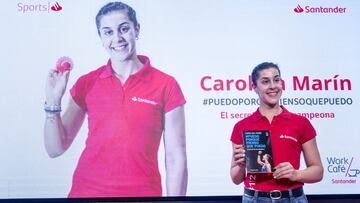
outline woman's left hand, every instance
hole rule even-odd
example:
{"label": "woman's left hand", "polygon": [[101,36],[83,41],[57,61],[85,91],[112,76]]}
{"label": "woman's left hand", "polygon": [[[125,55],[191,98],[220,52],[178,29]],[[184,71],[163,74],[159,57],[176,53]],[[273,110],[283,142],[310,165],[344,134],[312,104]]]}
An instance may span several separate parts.
{"label": "woman's left hand", "polygon": [[286,178],[292,181],[296,181],[297,180],[298,170],[294,169],[294,167],[288,162],[283,162],[279,164],[275,167],[275,173],[274,171],[273,176],[275,179],[279,179]]}

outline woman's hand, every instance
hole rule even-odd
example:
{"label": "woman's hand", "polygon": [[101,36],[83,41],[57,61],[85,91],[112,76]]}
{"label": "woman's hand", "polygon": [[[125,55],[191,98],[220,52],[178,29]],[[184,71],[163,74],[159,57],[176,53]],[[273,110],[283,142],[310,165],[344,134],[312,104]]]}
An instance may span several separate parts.
{"label": "woman's hand", "polygon": [[244,181],[245,175],[246,158],[245,157],[245,149],[243,145],[239,145],[234,143],[232,143],[233,153],[232,152],[231,166],[230,173],[233,183],[237,185]]}
{"label": "woman's hand", "polygon": [[275,173],[274,171],[273,176],[275,179],[279,179],[286,178],[292,181],[296,181],[297,180],[298,170],[294,169],[294,167],[288,162],[283,162],[279,164],[275,167]]}
{"label": "woman's hand", "polygon": [[235,144],[233,146],[233,157],[234,163],[240,166],[245,166],[246,159],[245,158],[245,149],[243,145],[239,145]]}
{"label": "woman's hand", "polygon": [[61,103],[61,99],[65,93],[66,87],[68,80],[70,71],[66,71],[62,73],[57,72],[59,71],[54,70],[50,70],[48,75],[47,78],[45,89],[46,99],[47,104],[52,105],[60,105]]}

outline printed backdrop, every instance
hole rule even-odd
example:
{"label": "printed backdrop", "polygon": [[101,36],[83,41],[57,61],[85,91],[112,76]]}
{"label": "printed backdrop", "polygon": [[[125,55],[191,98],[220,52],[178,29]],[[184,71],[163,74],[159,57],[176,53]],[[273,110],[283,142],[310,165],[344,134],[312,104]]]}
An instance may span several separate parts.
{"label": "printed backdrop", "polygon": [[[360,16],[360,2],[347,0],[343,1],[326,0],[316,1],[277,1],[193,0],[170,1],[164,0],[125,0],[137,11],[141,29],[138,44],[138,53],[149,56],[154,66],[176,78],[180,84],[187,99],[186,111],[187,150],[189,175],[188,196],[241,195],[243,185],[233,185],[229,173],[231,154],[230,136],[234,124],[257,109],[257,95],[251,90],[250,73],[255,65],[265,61],[271,61],[279,64],[285,84],[285,91],[281,101],[289,110],[307,117],[315,127],[318,134],[317,139],[325,171],[323,182],[305,185],[306,194],[360,194],[359,122],[357,118],[360,113],[359,90],[360,27],[358,23]],[[78,77],[106,63],[108,57],[97,34],[94,18],[98,9],[108,1],[33,0],[2,1],[1,12],[1,50],[0,87],[0,198],[66,197],[71,185],[72,174],[85,142],[87,130],[85,123],[70,149],[63,155],[55,159],[49,158],[45,152],[43,140],[43,126],[45,115],[43,111],[45,79],[49,69],[54,68],[57,58],[65,55],[75,60],[68,87],[72,86]],[[159,157],[163,183],[165,178],[164,151],[161,147]],[[68,90],[63,99],[63,108],[67,105],[69,95]]]}

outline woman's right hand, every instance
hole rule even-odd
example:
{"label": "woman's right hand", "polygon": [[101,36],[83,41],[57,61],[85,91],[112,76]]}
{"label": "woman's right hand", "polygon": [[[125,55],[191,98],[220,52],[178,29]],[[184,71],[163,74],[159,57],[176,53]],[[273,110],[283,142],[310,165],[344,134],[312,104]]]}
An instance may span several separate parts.
{"label": "woman's right hand", "polygon": [[233,183],[235,183],[237,185],[244,181],[245,175],[246,158],[245,157],[245,149],[243,145],[239,145],[234,143],[232,143],[233,152],[232,156],[230,173]]}
{"label": "woman's right hand", "polygon": [[50,70],[48,75],[47,77],[45,89],[46,96],[46,100],[47,104],[52,105],[59,105],[61,104],[61,100],[65,92],[67,83],[68,81],[70,71],[66,71],[62,73],[59,72],[55,70]]}
{"label": "woman's right hand", "polygon": [[245,149],[243,145],[241,145],[233,144],[233,158],[235,163],[240,166],[245,166],[245,160],[246,162],[245,155]]}

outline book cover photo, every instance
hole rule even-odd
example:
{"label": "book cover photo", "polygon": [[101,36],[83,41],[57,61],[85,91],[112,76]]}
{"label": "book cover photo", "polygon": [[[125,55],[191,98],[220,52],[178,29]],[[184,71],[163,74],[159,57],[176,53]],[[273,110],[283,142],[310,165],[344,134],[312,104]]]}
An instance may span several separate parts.
{"label": "book cover photo", "polygon": [[258,130],[256,131],[244,131],[243,134],[244,145],[246,152],[245,151],[246,161],[246,168],[247,172],[252,173],[270,173],[274,172],[274,168],[272,152],[271,145],[270,132],[265,130]]}

